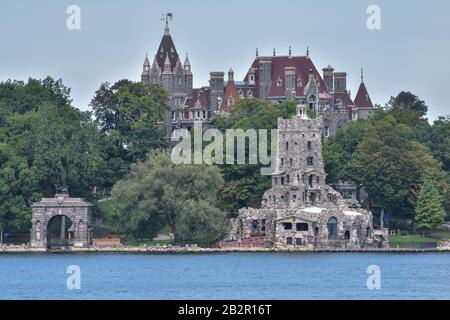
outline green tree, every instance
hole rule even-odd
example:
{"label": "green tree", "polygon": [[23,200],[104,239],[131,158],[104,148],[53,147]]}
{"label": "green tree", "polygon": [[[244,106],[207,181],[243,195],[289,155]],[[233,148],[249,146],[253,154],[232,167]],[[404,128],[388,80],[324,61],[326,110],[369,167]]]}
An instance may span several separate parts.
{"label": "green tree", "polygon": [[91,112],[82,112],[71,106],[70,89],[64,86],[61,80],[56,80],[48,77],[43,80],[29,79],[27,83],[16,81],[8,81],[0,84],[0,105],[8,105],[8,111],[3,113],[3,125],[0,131],[0,141],[14,147],[15,153],[26,160],[27,165],[35,172],[37,180],[37,188],[45,195],[49,196],[55,193],[55,184],[61,184],[62,177],[69,184],[70,190],[73,195],[92,198],[92,192],[98,184],[97,169],[101,160],[98,146],[101,133],[91,119]]}
{"label": "green tree", "polygon": [[13,148],[0,142],[0,227],[1,231],[6,230],[27,232],[31,224],[31,203],[41,196],[37,189],[37,178],[35,172],[28,167],[25,159],[19,156],[14,152]]}
{"label": "green tree", "polygon": [[432,128],[431,126],[430,134],[428,139],[427,144],[433,153],[435,157],[443,163],[443,169],[449,173],[450,173],[450,116],[445,117],[438,117],[438,119],[434,121]]}
{"label": "green tree", "polygon": [[338,129],[336,135],[329,138],[324,144],[323,151],[325,170],[327,174],[327,183],[336,183],[340,180],[343,181],[347,181],[351,180],[352,176],[350,165],[353,155],[356,151],[359,144],[364,140],[367,129],[369,125],[369,120],[358,120],[358,121],[350,123],[347,127]]}
{"label": "green tree", "polygon": [[440,163],[433,158],[428,148],[412,139],[412,128],[402,123],[397,122],[394,116],[389,112],[379,110],[372,118],[364,139],[359,145],[351,160],[350,169],[353,176],[353,180],[364,185],[369,195],[371,208],[383,213],[385,209],[393,215],[412,218],[417,199],[417,190],[426,178],[432,179],[435,184],[441,188],[443,194],[448,194],[448,186]]}
{"label": "green tree", "polygon": [[102,84],[92,100],[90,104],[94,112],[96,122],[104,134],[113,136],[108,141],[115,144],[114,150],[118,150],[116,155],[110,155],[114,160],[120,157],[129,164],[145,159],[146,154],[152,149],[164,147],[166,142],[164,128],[158,124],[166,115],[168,111],[168,98],[163,88],[158,85],[153,85],[145,86],[141,83],[137,83],[126,80],[120,80],[112,86],[108,83]]}
{"label": "green tree", "polygon": [[216,208],[217,202],[217,194],[223,183],[218,167],[203,165],[176,165],[172,162],[170,153],[166,151],[152,151],[148,156],[148,160],[133,165],[130,173],[125,179],[118,182],[112,190],[112,195],[120,205],[115,212],[117,226],[125,233],[130,233],[139,238],[152,238],[165,225],[169,225],[175,238],[176,242],[195,242],[199,244],[208,244],[220,239],[226,234],[227,228],[226,214]]}
{"label": "green tree", "polygon": [[422,230],[432,229],[436,227],[443,222],[446,215],[442,203],[442,198],[437,188],[435,188],[431,180],[425,180],[425,181],[420,191],[415,211],[416,215],[415,214],[416,225],[417,229]]}
{"label": "green tree", "polygon": [[[235,216],[238,209],[245,207],[259,207],[263,193],[271,187],[271,180],[269,176],[261,176],[261,165],[233,165],[227,164],[220,167],[222,171],[225,183],[220,193],[219,199],[220,207],[231,216]],[[274,104],[270,102],[256,99],[242,99],[237,104],[230,112],[229,118],[225,121],[221,121],[221,124],[227,124],[221,129],[241,129],[245,130],[252,129],[267,129],[270,135],[270,129],[277,129],[277,118],[291,118],[296,112],[296,102],[283,102],[278,104]],[[268,142],[269,142],[268,149],[270,152],[270,136]]]}

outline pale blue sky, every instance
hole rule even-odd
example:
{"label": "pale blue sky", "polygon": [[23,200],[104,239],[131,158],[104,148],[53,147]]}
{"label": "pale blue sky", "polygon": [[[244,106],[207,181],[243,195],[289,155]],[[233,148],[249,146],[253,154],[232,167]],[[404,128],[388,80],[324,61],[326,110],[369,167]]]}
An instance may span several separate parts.
{"label": "pale blue sky", "polygon": [[[446,0],[415,1],[407,0],[384,1],[362,0],[316,0],[312,1],[266,0],[253,1],[247,0],[208,1],[203,0],[70,0],[0,0],[0,81],[11,79],[43,78],[48,75],[61,79],[71,88],[75,106],[87,110],[90,99],[103,81],[113,82],[122,78],[139,80],[145,53],[153,56],[162,36],[164,24],[160,20],[162,12],[172,12],[175,18],[171,25],[171,32],[180,56],[184,56],[188,51],[194,74],[195,87],[207,85],[210,71],[227,71],[231,66],[235,71],[235,78],[241,81],[255,56],[255,47],[259,48],[260,55],[271,55],[274,46],[279,54],[286,54],[292,45],[293,54],[304,55],[306,46],[310,46],[311,56],[318,70],[329,63],[338,71],[348,71],[348,87],[355,96],[360,80],[359,71],[362,66],[365,70],[365,83],[374,102],[384,104],[390,96],[404,90],[412,91],[428,102],[430,118],[450,113],[449,95],[450,69],[450,2]],[[381,7],[382,30],[371,31],[366,28],[366,9],[371,3]],[[74,31],[66,29],[66,9],[71,3],[81,7],[81,30]]]}

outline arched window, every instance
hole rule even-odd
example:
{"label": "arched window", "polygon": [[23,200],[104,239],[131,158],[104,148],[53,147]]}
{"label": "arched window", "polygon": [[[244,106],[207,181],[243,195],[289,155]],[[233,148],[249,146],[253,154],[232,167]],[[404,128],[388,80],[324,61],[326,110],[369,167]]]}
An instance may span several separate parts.
{"label": "arched window", "polygon": [[307,144],[307,149],[310,150],[312,149],[312,145],[311,141],[308,141]]}
{"label": "arched window", "polygon": [[333,217],[330,217],[327,224],[328,232],[328,236],[329,240],[336,240],[337,238],[337,219]]}

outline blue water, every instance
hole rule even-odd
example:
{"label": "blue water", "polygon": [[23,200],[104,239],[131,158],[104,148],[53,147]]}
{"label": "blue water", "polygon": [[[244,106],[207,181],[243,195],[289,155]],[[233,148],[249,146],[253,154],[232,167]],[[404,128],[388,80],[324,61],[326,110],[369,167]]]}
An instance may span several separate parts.
{"label": "blue water", "polygon": [[[310,253],[296,254],[274,253],[230,253],[223,254],[161,255],[133,254],[54,254],[0,255],[0,299],[450,299],[450,253],[392,254],[340,253]],[[67,289],[67,268],[71,265],[78,265],[81,271],[81,288],[72,290]],[[367,289],[367,268],[371,265],[379,265],[381,272],[381,289]]]}

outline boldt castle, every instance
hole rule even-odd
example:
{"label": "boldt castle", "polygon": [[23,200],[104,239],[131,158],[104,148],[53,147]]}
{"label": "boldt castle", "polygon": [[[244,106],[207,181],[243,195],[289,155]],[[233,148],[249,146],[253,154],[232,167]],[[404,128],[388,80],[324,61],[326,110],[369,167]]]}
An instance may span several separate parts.
{"label": "boldt castle", "polygon": [[277,102],[287,100],[293,100],[300,104],[304,104],[324,118],[323,132],[325,136],[333,136],[338,128],[345,127],[350,121],[368,117],[372,113],[374,108],[363,80],[363,75],[361,69],[361,83],[354,99],[347,87],[347,72],[337,72],[330,66],[324,67],[320,75],[309,54],[308,48],[305,56],[293,56],[290,48],[287,56],[278,56],[274,50],[272,56],[260,56],[257,49],[255,58],[251,64],[247,73],[242,81],[235,81],[233,69],[229,70],[226,82],[224,72],[214,71],[210,73],[209,87],[193,88],[193,75],[190,62],[187,53],[183,63],[177,51],[169,29],[168,20],[166,16],[166,23],[163,37],[151,64],[148,56],[145,57],[141,79],[143,84],[154,83],[163,86],[169,95],[171,111],[165,120],[169,139],[174,129],[180,128],[192,129],[194,122],[201,121],[207,127],[212,117],[219,115],[226,115],[230,109],[241,99],[248,98],[257,98]]}
{"label": "boldt castle", "polygon": [[[287,56],[277,56],[274,49],[272,56],[260,56],[258,51],[243,80],[235,82],[233,69],[229,70],[226,82],[224,72],[214,71],[210,73],[209,86],[193,89],[193,75],[188,55],[182,64],[172,39],[167,18],[163,37],[151,64],[146,55],[140,80],[145,84],[154,83],[163,86],[170,98],[170,111],[165,120],[168,139],[179,141],[173,133],[175,129],[192,129],[195,123],[201,122],[208,127],[212,118],[219,115],[226,116],[240,99],[257,98],[277,102],[291,100],[297,102],[297,115],[290,119],[278,119],[278,137],[275,170],[272,174],[272,188],[266,191],[262,199],[261,208],[242,208],[231,222],[232,227],[228,240],[229,245],[238,242],[254,241],[286,248],[342,248],[359,249],[369,247],[385,247],[388,242],[387,229],[374,230],[372,213],[360,207],[355,186],[345,183],[335,188],[326,184],[322,152],[322,138],[334,135],[337,129],[347,126],[353,120],[369,118],[374,108],[363,80],[363,74],[361,69],[361,83],[354,101],[347,87],[347,72],[337,72],[330,66],[323,68],[321,76],[312,60],[308,48],[305,56],[292,56],[290,47]],[[313,120],[307,116],[312,113],[318,116]]]}

